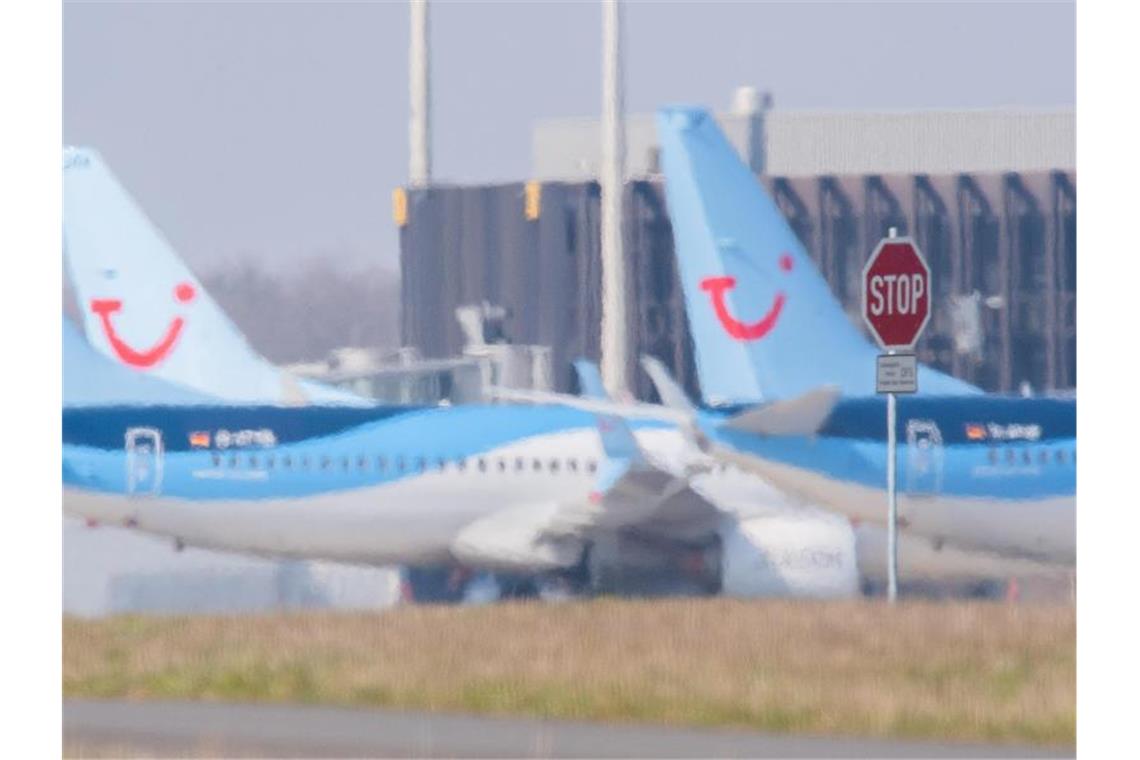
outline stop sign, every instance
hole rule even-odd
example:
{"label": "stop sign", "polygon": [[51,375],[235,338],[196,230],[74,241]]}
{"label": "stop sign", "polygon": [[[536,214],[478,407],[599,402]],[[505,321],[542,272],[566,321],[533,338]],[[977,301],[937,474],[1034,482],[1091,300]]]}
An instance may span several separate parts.
{"label": "stop sign", "polygon": [[930,317],[930,270],[914,241],[904,237],[890,237],[882,239],[869,258],[863,270],[862,309],[864,321],[883,349],[912,349]]}

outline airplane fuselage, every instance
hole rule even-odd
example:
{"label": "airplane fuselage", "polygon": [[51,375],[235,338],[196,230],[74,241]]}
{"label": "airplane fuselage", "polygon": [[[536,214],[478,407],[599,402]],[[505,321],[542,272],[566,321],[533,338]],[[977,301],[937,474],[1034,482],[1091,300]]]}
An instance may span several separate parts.
{"label": "airplane fuselage", "polygon": [[[1068,564],[1075,560],[1076,403],[1074,399],[1028,399],[993,396],[951,397],[905,396],[898,399],[896,477],[900,525],[906,533],[975,550]],[[813,437],[764,437],[713,424],[705,425],[716,455],[764,477],[776,487],[858,520],[886,523],[887,426],[885,397],[841,399],[823,428]]]}
{"label": "airplane fuselage", "polygon": [[[64,505],[67,512],[95,521],[126,525],[200,546],[234,551],[378,564],[392,563],[425,564],[452,561],[453,542],[463,529],[483,517],[513,509],[539,510],[557,505],[590,504],[602,455],[593,415],[562,407],[496,405],[416,408],[134,407],[64,410]],[[781,502],[778,492],[750,475],[719,471],[709,476],[722,488],[742,489],[761,512]],[[675,430],[662,424],[641,424],[638,440],[662,462],[681,456],[685,442]]]}

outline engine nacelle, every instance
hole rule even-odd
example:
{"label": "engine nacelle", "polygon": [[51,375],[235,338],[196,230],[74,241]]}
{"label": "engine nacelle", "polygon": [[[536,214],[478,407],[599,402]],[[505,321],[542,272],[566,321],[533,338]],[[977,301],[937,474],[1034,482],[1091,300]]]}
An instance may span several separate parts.
{"label": "engine nacelle", "polygon": [[784,597],[839,598],[857,596],[859,592],[859,575],[854,531],[846,519],[824,515],[779,515],[741,519],[725,518],[721,528],[721,593],[727,596],[744,597]]}

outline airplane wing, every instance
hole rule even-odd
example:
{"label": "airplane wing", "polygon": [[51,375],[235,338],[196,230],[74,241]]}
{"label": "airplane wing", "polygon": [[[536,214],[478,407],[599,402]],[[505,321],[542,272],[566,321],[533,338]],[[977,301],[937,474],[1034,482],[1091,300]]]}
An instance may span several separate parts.
{"label": "airplane wing", "polygon": [[660,406],[638,405],[618,404],[608,399],[595,366],[582,360],[576,363],[585,397],[550,393],[494,389],[498,397],[542,403],[564,404],[594,412],[599,439],[605,456],[599,465],[594,488],[586,500],[531,506],[499,512],[473,523],[459,535],[452,549],[461,560],[513,567],[563,567],[576,556],[574,548],[602,534],[623,531],[665,539],[691,541],[710,536],[722,518],[722,509],[689,484],[693,476],[707,471],[714,466],[710,457],[693,448],[677,462],[659,462],[643,449],[624,417],[629,416],[676,421],[679,416]]}

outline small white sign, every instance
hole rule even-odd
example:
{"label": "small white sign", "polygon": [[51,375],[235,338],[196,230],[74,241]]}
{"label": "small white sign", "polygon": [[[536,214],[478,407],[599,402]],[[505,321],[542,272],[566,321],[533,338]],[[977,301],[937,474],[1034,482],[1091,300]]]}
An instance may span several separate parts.
{"label": "small white sign", "polygon": [[917,393],[917,363],[915,354],[895,354],[877,356],[876,373],[876,389],[878,393]]}

